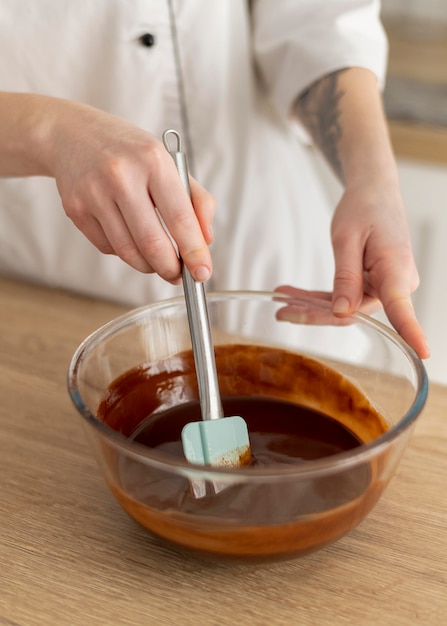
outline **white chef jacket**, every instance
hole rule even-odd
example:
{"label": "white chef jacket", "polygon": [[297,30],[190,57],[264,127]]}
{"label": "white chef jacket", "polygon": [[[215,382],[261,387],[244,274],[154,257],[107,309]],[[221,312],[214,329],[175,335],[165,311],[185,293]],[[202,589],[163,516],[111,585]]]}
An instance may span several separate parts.
{"label": "white chef jacket", "polygon": [[[208,289],[271,289],[284,282],[306,288],[331,289],[333,265],[329,233],[331,211],[306,148],[291,131],[290,108],[297,95],[325,74],[349,66],[367,67],[383,81],[386,58],[386,41],[378,17],[380,7],[378,0],[173,0],[173,15],[166,0],[0,0],[0,89],[6,91],[35,92],[84,102],[127,118],[160,138],[165,128],[176,128],[187,138],[192,174],[218,199],[212,250],[214,270]],[[141,274],[116,257],[100,254],[64,214],[53,178],[35,177],[0,180],[0,272],[136,306],[181,293],[181,287],[173,287],[156,276]],[[177,49],[174,44],[173,33],[177,33]]]}

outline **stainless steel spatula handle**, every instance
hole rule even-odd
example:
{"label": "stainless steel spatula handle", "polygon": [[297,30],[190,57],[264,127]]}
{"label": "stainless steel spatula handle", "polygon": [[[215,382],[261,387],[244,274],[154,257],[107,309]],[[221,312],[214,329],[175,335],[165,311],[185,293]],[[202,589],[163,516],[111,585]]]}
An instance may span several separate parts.
{"label": "stainless steel spatula handle", "polygon": [[[219,391],[214,350],[212,340],[204,287],[203,283],[194,280],[187,268],[183,264],[182,273],[186,304],[199,391],[202,419],[218,419],[223,417],[223,410]],[[170,129],[163,132],[163,141],[166,148],[173,158],[181,180],[190,197],[191,197],[186,156],[182,149],[182,143],[181,136],[178,131]],[[174,137],[177,146],[172,150],[169,144],[170,135]]]}

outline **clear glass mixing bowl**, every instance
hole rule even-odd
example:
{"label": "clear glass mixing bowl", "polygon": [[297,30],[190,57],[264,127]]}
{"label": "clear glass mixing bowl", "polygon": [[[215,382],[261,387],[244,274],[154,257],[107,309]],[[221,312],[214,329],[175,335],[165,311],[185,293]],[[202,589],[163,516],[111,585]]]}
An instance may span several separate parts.
{"label": "clear glass mixing bowl", "polygon": [[[184,298],[159,302],[124,314],[98,329],[81,343],[73,356],[68,371],[68,392],[82,419],[108,486],[126,512],[155,536],[179,550],[192,552],[206,558],[249,561],[287,559],[311,552],[339,538],[361,522],[377,502],[391,478],[409,440],[414,425],[426,401],[428,385],[425,369],[417,355],[393,330],[360,313],[341,323],[332,316],[327,303],[305,296],[296,297],[264,292],[220,292],[207,295],[210,320],[216,352],[224,347],[226,358],[217,365],[222,394],[228,396],[241,394],[285,399],[329,414],[359,436],[363,443],[352,450],[306,461],[228,469],[193,466],[180,457],[141,444],[133,435],[164,407],[189,401],[198,395],[193,371],[184,372],[178,355],[191,348]],[[172,382],[128,405],[119,424],[104,423],[97,415],[112,382],[137,366],[152,373],[170,358]],[[360,408],[364,402],[381,416],[385,432],[370,427]],[[212,486],[205,498],[194,497],[193,485]],[[283,320],[285,310],[293,313],[293,323]]]}

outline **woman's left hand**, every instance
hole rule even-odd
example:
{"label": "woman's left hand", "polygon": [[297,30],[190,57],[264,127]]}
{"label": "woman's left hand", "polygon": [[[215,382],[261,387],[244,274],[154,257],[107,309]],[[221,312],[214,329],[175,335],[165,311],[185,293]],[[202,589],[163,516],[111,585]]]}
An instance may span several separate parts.
{"label": "woman's left hand", "polygon": [[310,309],[303,311],[300,307],[286,306],[279,314],[280,319],[310,323],[346,323],[356,310],[370,315],[382,306],[390,322],[403,339],[414,348],[421,358],[427,358],[430,354],[425,335],[416,317],[411,297],[420,282],[412,253],[409,230],[398,186],[380,186],[367,183],[364,187],[346,190],[335,212],[332,224],[332,239],[335,263],[335,273],[332,293],[315,291],[308,292],[288,286],[278,287],[280,292],[298,296],[303,293],[332,303],[325,320]]}

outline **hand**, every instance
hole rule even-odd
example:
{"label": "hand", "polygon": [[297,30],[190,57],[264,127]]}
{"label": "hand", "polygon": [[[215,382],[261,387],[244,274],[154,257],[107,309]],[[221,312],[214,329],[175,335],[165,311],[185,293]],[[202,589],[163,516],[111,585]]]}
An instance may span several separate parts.
{"label": "hand", "polygon": [[[280,312],[280,319],[310,323],[337,323],[337,317],[342,324],[357,310],[370,314],[379,309],[382,303],[389,320],[396,330],[417,352],[421,358],[427,358],[430,354],[425,336],[417,320],[411,299],[411,293],[417,288],[419,280],[411,249],[408,227],[398,189],[391,187],[387,190],[372,185],[355,191],[346,191],[335,212],[332,227],[332,236],[335,260],[335,272],[333,293],[323,292],[304,292],[311,296],[331,301],[332,306],[325,319],[310,310],[303,311],[289,306]],[[279,291],[297,296],[304,291],[290,287],[278,287]]]}
{"label": "hand", "polygon": [[370,301],[366,298],[380,300],[391,323],[404,339],[424,358],[430,355],[424,334],[416,318],[410,295],[418,286],[419,280],[411,249],[409,232],[398,184],[398,174],[388,132],[376,76],[368,70],[354,67],[330,74],[313,84],[295,103],[295,113],[306,126],[346,189],[335,213],[332,225],[332,240],[335,262],[335,274],[332,299],[332,313],[341,318],[347,317]]}
{"label": "hand", "polygon": [[59,100],[48,135],[48,170],[55,178],[66,214],[93,244],[103,253],[117,255],[135,269],[148,273],[155,272],[174,285],[181,281],[181,267],[177,253],[159,218],[160,214],[185,264],[195,279],[203,281],[208,279],[212,271],[212,262],[208,247],[213,238],[211,225],[215,209],[215,199],[194,180],[190,179],[192,202],[185,191],[174,163],[161,141],[145,131],[116,116],[83,105]]}
{"label": "hand", "polygon": [[408,227],[398,189],[391,187],[387,190],[372,185],[355,191],[346,191],[335,212],[332,227],[332,237],[335,261],[335,272],[333,292],[307,291],[288,286],[277,287],[278,292],[298,296],[302,294],[328,302],[327,312],[323,314],[320,309],[289,305],[278,312],[278,318],[294,322],[313,324],[350,324],[350,316],[357,310],[367,314],[372,314],[383,306],[389,320],[400,335],[414,348],[421,358],[428,358],[430,353],[424,333],[417,320],[411,299],[411,293],[417,288],[419,280],[411,249]]}
{"label": "hand", "polygon": [[410,235],[402,201],[397,184],[383,181],[379,184],[369,183],[358,188],[346,190],[335,212],[332,225],[332,238],[335,262],[335,273],[333,290],[332,307],[334,314],[343,317],[362,307],[366,297],[379,299],[390,322],[401,336],[415,349],[422,358],[427,358],[430,353],[424,333],[417,320],[411,298],[419,283],[419,279],[411,248]]}

